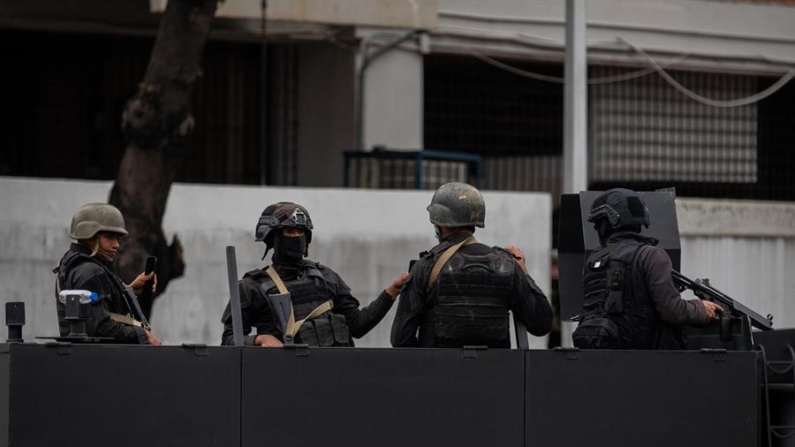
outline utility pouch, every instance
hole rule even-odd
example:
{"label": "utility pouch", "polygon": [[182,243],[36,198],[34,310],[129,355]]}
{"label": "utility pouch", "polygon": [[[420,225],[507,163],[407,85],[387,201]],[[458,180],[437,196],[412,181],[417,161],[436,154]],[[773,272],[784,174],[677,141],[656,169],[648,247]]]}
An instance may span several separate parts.
{"label": "utility pouch", "polygon": [[624,282],[623,277],[624,272],[623,269],[613,269],[608,271],[607,278],[608,294],[605,303],[605,311],[610,315],[617,315],[622,313],[624,309],[623,302],[623,286]]}
{"label": "utility pouch", "polygon": [[620,349],[619,331],[615,323],[610,319],[603,317],[592,317],[581,321],[573,333],[572,338],[574,346],[581,349]]}
{"label": "utility pouch", "polygon": [[301,343],[305,344],[309,346],[319,346],[318,336],[314,326],[311,321],[302,325],[299,330],[299,335]]}
{"label": "utility pouch", "polygon": [[317,318],[311,321],[316,331],[318,340],[318,346],[325,347],[334,346],[334,337],[330,321],[326,316],[322,316],[324,317]]}
{"label": "utility pouch", "polygon": [[350,346],[350,339],[349,330],[344,316],[339,314],[331,314],[331,322],[335,344],[337,346]]}

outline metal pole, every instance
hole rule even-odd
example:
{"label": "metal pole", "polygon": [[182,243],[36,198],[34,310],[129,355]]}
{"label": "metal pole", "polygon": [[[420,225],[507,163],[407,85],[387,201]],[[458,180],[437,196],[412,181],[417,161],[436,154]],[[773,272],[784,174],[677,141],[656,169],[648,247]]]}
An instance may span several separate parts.
{"label": "metal pole", "polygon": [[260,112],[259,116],[260,136],[260,161],[259,165],[260,181],[260,185],[266,185],[268,178],[267,174],[268,164],[268,134],[267,130],[268,124],[268,117],[267,112],[268,106],[267,97],[268,82],[267,71],[268,67],[267,58],[267,0],[262,0],[261,7],[261,31],[262,35],[261,40],[260,69]]}
{"label": "metal pole", "polygon": [[563,184],[564,193],[576,193],[587,190],[588,186],[587,145],[587,132],[588,128],[587,117],[587,63],[586,40],[586,0],[566,0],[566,45],[565,68],[564,125]]}
{"label": "metal pole", "polygon": [[244,338],[242,318],[242,313],[238,282],[236,255],[236,251],[234,246],[226,246],[226,252],[228,275],[228,280],[230,295],[230,306],[233,330],[233,338],[234,346],[244,346]]}

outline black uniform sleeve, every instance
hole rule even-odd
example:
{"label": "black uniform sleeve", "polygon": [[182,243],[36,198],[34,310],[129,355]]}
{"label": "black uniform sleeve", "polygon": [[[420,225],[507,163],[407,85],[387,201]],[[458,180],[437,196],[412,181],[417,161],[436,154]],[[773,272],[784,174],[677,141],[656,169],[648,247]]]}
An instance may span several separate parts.
{"label": "black uniform sleeve", "polygon": [[676,325],[700,325],[706,323],[706,310],[699,300],[683,300],[674,284],[672,277],[672,264],[666,252],[662,249],[650,246],[648,249],[644,249],[638,256],[638,263],[645,278],[648,290],[652,300],[663,321]]}
{"label": "black uniform sleeve", "polygon": [[361,308],[358,300],[351,295],[350,289],[340,276],[326,267],[325,273],[328,285],[333,289],[334,295],[334,313],[343,315],[346,319],[346,323],[349,329],[351,336],[355,338],[361,338],[377,325],[391,308],[394,302],[385,290],[381,292],[377,299],[365,307]]}
{"label": "black uniform sleeve", "polygon": [[117,342],[132,344],[148,344],[146,333],[143,328],[120,323],[111,319],[108,301],[115,292],[111,280],[103,269],[95,268],[89,264],[84,265],[74,269],[69,282],[71,287],[75,289],[92,291],[98,295],[99,300],[90,305],[90,317],[86,322],[86,331],[89,336],[114,338]]}
{"label": "black uniform sleeve", "polygon": [[410,272],[410,278],[405,284],[401,294],[391,332],[391,343],[393,347],[414,347],[419,346],[418,331],[422,318],[422,313],[425,306],[427,295],[427,284],[432,264],[425,259],[419,259]]}
{"label": "black uniform sleeve", "polygon": [[526,327],[528,332],[536,336],[542,336],[547,334],[551,329],[553,313],[550,303],[545,295],[529,274],[525,274],[521,267],[517,265],[515,271],[520,289],[520,294],[511,307],[511,311],[514,312],[518,320],[522,322]]}
{"label": "black uniform sleeve", "polygon": [[[244,279],[239,282],[239,289],[241,304],[241,311],[244,339],[244,344],[248,346],[253,346],[256,335],[265,334],[272,335],[280,339],[283,337],[276,327],[273,321],[272,315],[264,299],[256,281]],[[222,345],[234,345],[233,328],[231,314],[231,303],[228,303],[222,317],[222,321],[224,325],[224,330],[222,336]],[[251,335],[252,328],[256,328],[258,333]]]}

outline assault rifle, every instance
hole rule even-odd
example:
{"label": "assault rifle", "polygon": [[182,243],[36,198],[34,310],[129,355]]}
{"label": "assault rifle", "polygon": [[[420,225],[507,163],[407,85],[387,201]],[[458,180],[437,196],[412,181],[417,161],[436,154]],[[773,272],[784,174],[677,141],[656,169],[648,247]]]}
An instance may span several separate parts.
{"label": "assault rifle", "polygon": [[761,330],[772,330],[772,316],[763,317],[759,314],[713,287],[710,283],[708,279],[698,279],[692,280],[673,269],[672,276],[677,289],[681,292],[687,289],[692,290],[697,297],[704,300],[708,300],[720,305],[724,310],[724,317],[721,321],[722,331],[725,326],[732,322],[726,320],[731,317],[738,318],[742,318],[747,317],[751,325]]}

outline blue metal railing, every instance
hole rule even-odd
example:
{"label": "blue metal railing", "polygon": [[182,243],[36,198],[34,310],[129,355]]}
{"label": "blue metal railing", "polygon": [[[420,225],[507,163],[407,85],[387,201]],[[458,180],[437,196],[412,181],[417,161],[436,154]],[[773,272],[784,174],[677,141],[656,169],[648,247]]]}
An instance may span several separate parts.
{"label": "blue metal railing", "polygon": [[[357,170],[366,169],[365,178],[369,179],[368,184],[376,183],[373,177],[373,165],[365,165],[358,162],[355,167],[353,161],[372,160],[378,163],[378,167],[383,167],[385,161],[405,160],[409,164],[413,161],[413,189],[422,189],[425,182],[424,169],[428,167],[428,161],[436,161],[457,163],[463,163],[467,168],[466,182],[478,187],[482,185],[483,158],[479,155],[455,152],[428,150],[392,150],[381,148],[376,148],[371,152],[357,151],[344,151],[345,162],[344,183],[345,187],[353,187],[361,185],[352,185],[351,178],[351,170]],[[452,174],[443,183],[447,181],[461,181]],[[401,169],[391,165],[389,171],[393,172]],[[403,166],[403,174],[408,174],[409,169]],[[354,178],[360,178],[360,175],[355,175]]]}

